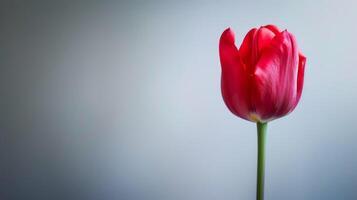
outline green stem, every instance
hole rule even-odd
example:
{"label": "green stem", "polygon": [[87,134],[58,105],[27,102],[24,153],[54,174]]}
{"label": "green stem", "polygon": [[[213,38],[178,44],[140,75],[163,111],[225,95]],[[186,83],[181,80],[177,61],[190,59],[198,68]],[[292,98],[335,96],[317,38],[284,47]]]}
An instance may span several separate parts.
{"label": "green stem", "polygon": [[264,200],[264,186],[265,166],[265,150],[266,138],[267,128],[267,124],[266,122],[262,123],[263,122],[257,122],[257,130],[258,144],[258,148],[257,153],[258,151],[257,170],[257,188],[256,199],[259,200]]}

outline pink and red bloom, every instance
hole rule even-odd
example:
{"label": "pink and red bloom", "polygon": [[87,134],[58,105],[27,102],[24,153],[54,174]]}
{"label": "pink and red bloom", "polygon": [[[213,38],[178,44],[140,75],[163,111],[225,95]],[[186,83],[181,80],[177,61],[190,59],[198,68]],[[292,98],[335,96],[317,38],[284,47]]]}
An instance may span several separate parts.
{"label": "pink and red bloom", "polygon": [[275,25],[269,25],[258,28],[254,28],[247,33],[239,49],[235,45],[235,39],[234,32],[229,28],[224,31],[220,39],[219,46],[219,53],[222,70],[221,83],[221,89],[223,98],[225,103],[231,112],[237,116],[250,121],[257,122],[267,122],[284,116],[293,111],[300,99],[303,87],[304,77],[304,70],[306,59],[304,55],[299,51],[297,43],[294,36],[286,30],[281,32]]}

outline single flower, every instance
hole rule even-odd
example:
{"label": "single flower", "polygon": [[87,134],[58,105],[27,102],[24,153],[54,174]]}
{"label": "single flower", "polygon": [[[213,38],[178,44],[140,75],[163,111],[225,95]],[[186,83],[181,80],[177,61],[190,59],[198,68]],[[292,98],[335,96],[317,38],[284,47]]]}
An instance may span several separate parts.
{"label": "single flower", "polygon": [[234,32],[229,28],[225,30],[221,36],[219,43],[219,53],[222,70],[221,81],[221,90],[224,101],[231,112],[237,116],[250,121],[257,122],[267,122],[284,116],[293,111],[300,99],[303,87],[304,77],[304,70],[306,58],[299,50],[295,37],[286,30],[281,32],[275,25],[269,25],[258,28],[254,28],[249,31],[245,37],[239,49],[235,45],[235,39]]}

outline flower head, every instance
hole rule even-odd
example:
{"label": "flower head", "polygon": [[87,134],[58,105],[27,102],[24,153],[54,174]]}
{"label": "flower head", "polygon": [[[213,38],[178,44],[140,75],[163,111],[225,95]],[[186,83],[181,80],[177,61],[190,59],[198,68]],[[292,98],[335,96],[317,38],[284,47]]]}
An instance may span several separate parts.
{"label": "flower head", "polygon": [[235,39],[234,32],[229,28],[222,33],[219,44],[219,52],[222,70],[221,83],[221,89],[224,102],[232,113],[244,119],[255,122],[267,122],[284,116],[293,111],[299,101],[302,92],[304,77],[304,70],[306,58],[299,50],[294,36],[286,30],[280,31],[275,25],[269,25],[258,28],[254,28],[249,31],[245,37],[239,49],[235,45]]}

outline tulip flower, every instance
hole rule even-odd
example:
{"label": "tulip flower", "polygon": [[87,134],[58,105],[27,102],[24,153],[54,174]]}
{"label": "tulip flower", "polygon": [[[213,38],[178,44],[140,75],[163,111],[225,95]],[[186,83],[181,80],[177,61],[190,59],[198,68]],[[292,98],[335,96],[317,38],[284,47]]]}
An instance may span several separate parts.
{"label": "tulip flower", "polygon": [[286,30],[280,31],[275,25],[269,25],[258,28],[254,28],[249,31],[245,37],[239,49],[235,45],[235,36],[233,31],[229,28],[224,31],[219,42],[219,52],[222,72],[221,79],[221,90],[224,101],[229,110],[235,115],[246,120],[257,123],[258,139],[257,199],[262,200],[264,197],[264,151],[267,122],[285,116],[294,110],[300,99],[302,93],[306,58],[299,50],[295,37]]}

